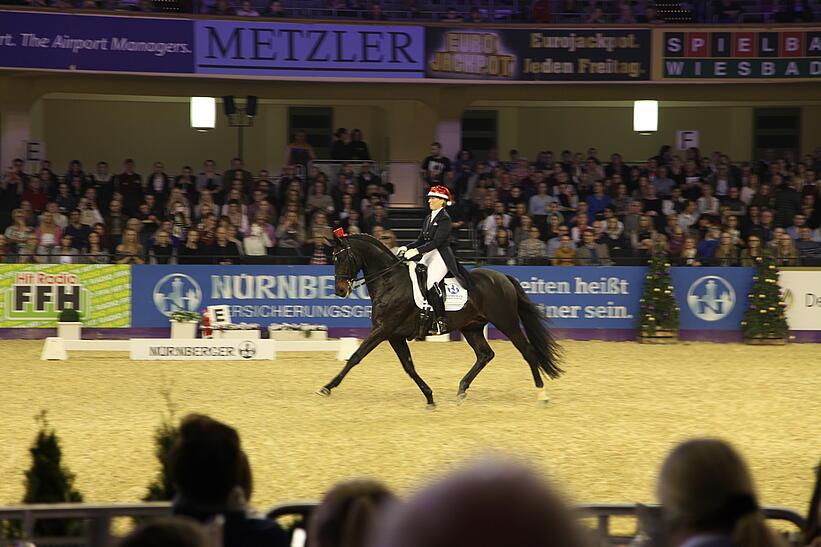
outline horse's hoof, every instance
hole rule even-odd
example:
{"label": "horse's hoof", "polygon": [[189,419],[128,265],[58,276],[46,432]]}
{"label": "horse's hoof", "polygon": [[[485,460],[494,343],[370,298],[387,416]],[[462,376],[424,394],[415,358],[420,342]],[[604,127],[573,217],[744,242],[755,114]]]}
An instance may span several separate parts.
{"label": "horse's hoof", "polygon": [[457,403],[460,404],[464,402],[467,398],[467,392],[465,391],[461,391],[457,393]]}
{"label": "horse's hoof", "polygon": [[426,406],[426,410],[427,410],[431,411],[436,409],[437,408],[435,403],[428,403]]}
{"label": "horse's hoof", "polygon": [[323,387],[314,392],[318,395],[324,397],[329,397],[331,394],[331,390],[326,387]]}
{"label": "horse's hoof", "polygon": [[543,408],[549,406],[550,399],[539,399],[537,402],[537,406]]}

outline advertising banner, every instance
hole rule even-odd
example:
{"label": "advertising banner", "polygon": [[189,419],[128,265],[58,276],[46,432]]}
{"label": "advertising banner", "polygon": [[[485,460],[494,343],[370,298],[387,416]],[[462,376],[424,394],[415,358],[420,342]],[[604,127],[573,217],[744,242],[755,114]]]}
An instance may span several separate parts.
{"label": "advertising banner", "polygon": [[521,266],[493,268],[518,279],[527,295],[551,321],[554,326],[561,328],[596,329],[610,328],[630,329],[635,327],[646,269],[631,267],[551,267]]}
{"label": "advertising banner", "polygon": [[306,323],[355,328],[370,327],[371,303],[363,286],[345,299],[335,296],[333,266],[260,266],[256,267],[141,265],[133,267],[132,290],[134,295],[132,323],[136,327],[168,327],[170,315],[177,310],[202,312],[209,305],[229,305],[233,323],[258,323],[264,327],[271,323]]}
{"label": "advertising banner", "polygon": [[673,31],[657,31],[662,37],[662,79],[812,79],[821,78],[821,31],[795,28],[756,30],[748,29],[730,29],[700,28]]}
{"label": "advertising banner", "polygon": [[680,329],[685,330],[740,330],[740,324],[747,306],[747,296],[753,283],[754,268],[706,267],[692,268],[680,267],[671,269],[671,278],[676,299],[680,308]]}
{"label": "advertising banner", "polygon": [[274,355],[274,343],[270,340],[248,339],[133,339],[130,342],[130,359],[135,360],[204,360],[272,360]]}
{"label": "advertising banner", "polygon": [[196,42],[196,73],[273,76],[416,78],[424,77],[424,31],[422,27],[276,23],[257,21],[230,21],[198,20],[194,22]]}
{"label": "advertising banner", "polygon": [[129,265],[7,265],[0,265],[0,328],[11,327],[56,327],[58,313],[67,307],[78,311],[84,326],[109,328],[130,327],[131,279]]}
{"label": "advertising banner", "polygon": [[441,78],[498,81],[637,81],[650,80],[651,44],[652,35],[650,29],[599,29],[595,30],[575,29],[483,29],[430,27],[426,29],[426,75],[430,78]]}
{"label": "advertising banner", "polygon": [[821,331],[821,269],[814,270],[781,270],[779,274],[779,283],[783,290],[786,305],[785,313],[790,330],[804,330]]}
{"label": "advertising banner", "polygon": [[164,73],[184,73],[193,71],[193,36],[191,21],[137,17],[102,16],[71,14],[51,14],[1,11],[0,16],[0,66],[5,67]]}

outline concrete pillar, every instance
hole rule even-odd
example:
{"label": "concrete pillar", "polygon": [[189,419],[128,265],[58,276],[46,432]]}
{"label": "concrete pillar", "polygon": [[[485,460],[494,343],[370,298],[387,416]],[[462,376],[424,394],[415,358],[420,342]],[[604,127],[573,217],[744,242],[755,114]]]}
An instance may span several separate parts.
{"label": "concrete pillar", "polygon": [[15,109],[4,109],[0,113],[0,168],[4,171],[9,169],[14,158],[21,158],[25,159],[25,142],[31,140],[31,118],[29,112]]}

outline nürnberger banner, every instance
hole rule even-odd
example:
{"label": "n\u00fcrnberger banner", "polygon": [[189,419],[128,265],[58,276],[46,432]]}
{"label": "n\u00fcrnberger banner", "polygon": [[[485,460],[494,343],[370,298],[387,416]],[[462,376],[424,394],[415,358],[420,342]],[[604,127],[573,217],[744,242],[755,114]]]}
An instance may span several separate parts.
{"label": "n\u00fcrnberger banner", "polygon": [[271,340],[249,339],[131,339],[130,359],[135,360],[232,360],[236,361],[249,360],[273,360],[273,344]]}

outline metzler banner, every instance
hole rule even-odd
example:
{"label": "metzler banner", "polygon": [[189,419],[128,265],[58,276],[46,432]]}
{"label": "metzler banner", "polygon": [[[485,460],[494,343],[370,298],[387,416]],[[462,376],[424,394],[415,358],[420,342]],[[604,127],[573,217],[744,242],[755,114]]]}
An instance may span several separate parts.
{"label": "metzler banner", "polygon": [[313,24],[296,24],[255,21],[231,21],[197,20],[195,24],[196,48],[196,73],[277,76],[420,78],[424,76],[424,32],[422,27],[402,26],[368,26]]}
{"label": "metzler banner", "polygon": [[99,16],[72,14],[48,14],[0,11],[0,66],[10,67],[76,70],[175,73],[192,72],[194,55],[192,25],[190,21],[139,17]]}
{"label": "metzler banner", "polygon": [[0,327],[55,327],[59,312],[65,308],[77,309],[84,326],[109,328],[128,327],[130,323],[130,267],[125,265],[21,265],[0,265]]}
{"label": "metzler banner", "polygon": [[596,81],[638,81],[650,79],[651,47],[651,31],[643,29],[603,29],[595,30],[573,29],[474,29],[464,28],[426,28],[426,75],[430,78],[493,80]]}

